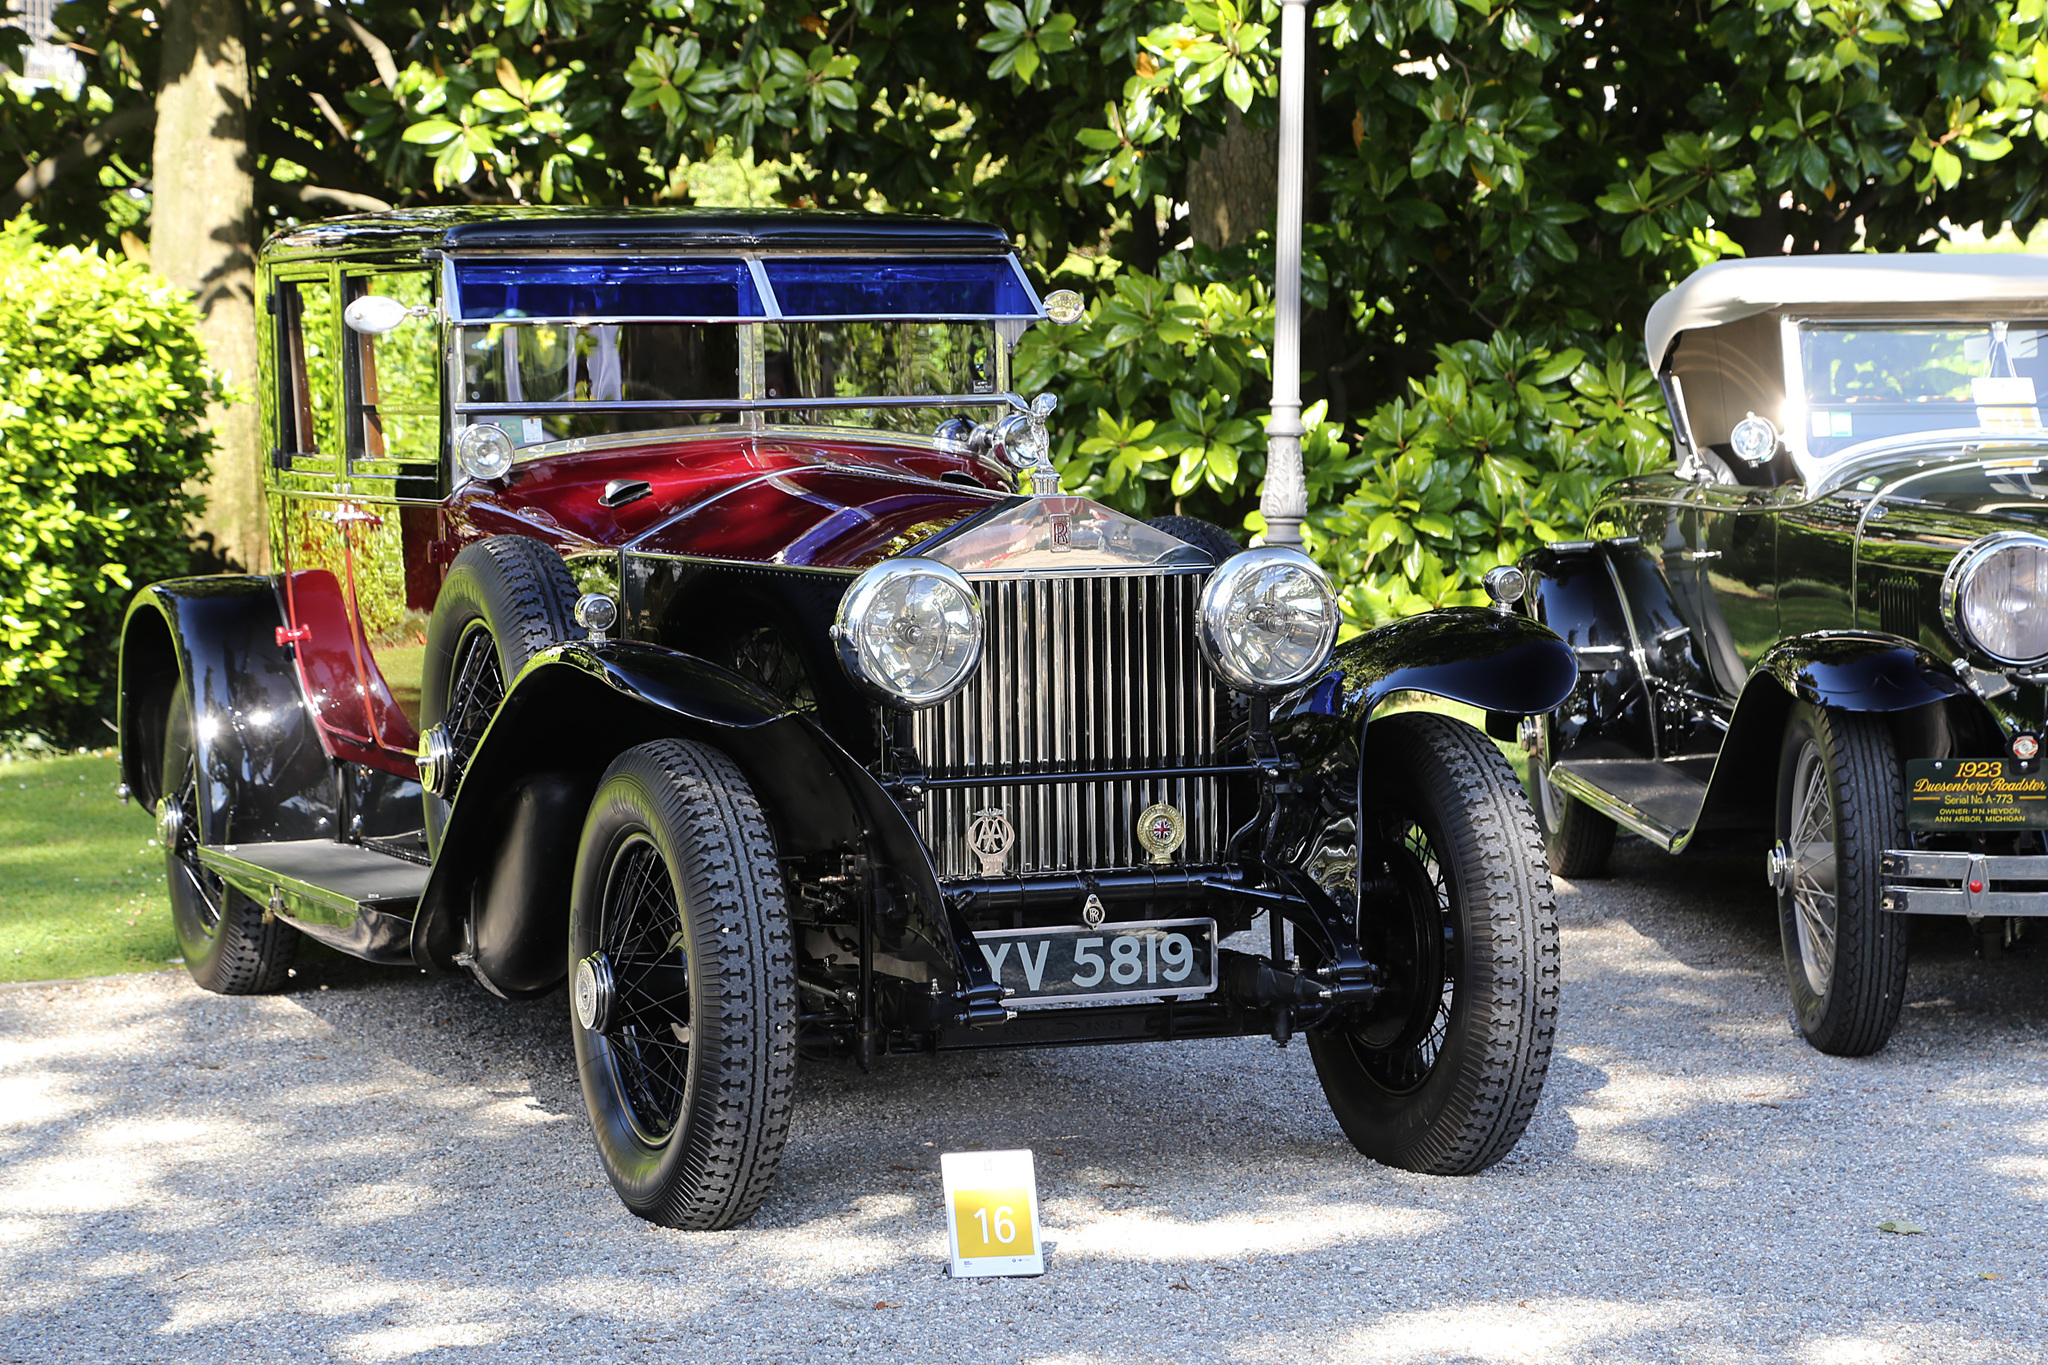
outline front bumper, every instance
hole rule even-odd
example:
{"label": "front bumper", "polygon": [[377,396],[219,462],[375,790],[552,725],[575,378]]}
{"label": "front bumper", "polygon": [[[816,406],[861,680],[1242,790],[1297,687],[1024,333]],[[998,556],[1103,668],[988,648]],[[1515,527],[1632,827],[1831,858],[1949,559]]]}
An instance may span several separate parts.
{"label": "front bumper", "polygon": [[1882,856],[1881,908],[1892,913],[1966,916],[1972,920],[1988,917],[2048,917],[2048,856],[1992,856],[1961,852],[1886,850]]}

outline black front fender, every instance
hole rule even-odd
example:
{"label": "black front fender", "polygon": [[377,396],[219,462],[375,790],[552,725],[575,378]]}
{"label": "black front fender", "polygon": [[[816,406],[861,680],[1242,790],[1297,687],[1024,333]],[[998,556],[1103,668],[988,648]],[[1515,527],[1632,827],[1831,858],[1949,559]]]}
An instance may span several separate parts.
{"label": "black front fender", "polygon": [[1418,615],[1375,628],[1338,647],[1319,681],[1282,699],[1273,716],[1276,735],[1296,726],[1341,718],[1349,735],[1356,736],[1375,710],[1392,694],[1409,691],[1431,694],[1496,713],[1526,715],[1549,711],[1565,699],[1577,680],[1577,665],[1570,650],[1553,631],[1523,615],[1479,608],[1452,608]]}
{"label": "black front fender", "polygon": [[751,783],[775,831],[779,853],[788,858],[840,850],[865,852],[880,876],[880,946],[894,958],[921,964],[942,990],[958,988],[980,957],[953,932],[934,868],[908,818],[894,799],[809,716],[736,674],[688,654],[642,644],[574,642],[553,647],[522,669],[462,778],[414,928],[413,957],[429,970],[452,971],[463,957],[490,987],[511,996],[543,993],[565,977],[569,887],[585,813],[609,762],[634,745],[666,738],[700,739],[730,756]]}

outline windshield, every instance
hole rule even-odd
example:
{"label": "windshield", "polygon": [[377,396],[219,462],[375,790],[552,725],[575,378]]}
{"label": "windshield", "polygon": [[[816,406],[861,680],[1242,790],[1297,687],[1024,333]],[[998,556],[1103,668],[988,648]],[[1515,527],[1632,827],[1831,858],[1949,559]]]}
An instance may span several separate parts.
{"label": "windshield", "polygon": [[841,426],[929,434],[954,417],[985,422],[1003,400],[1005,346],[1040,309],[1013,256],[864,258],[458,260],[454,267],[461,393],[454,406],[458,422],[495,422],[520,445],[622,432],[747,422]]}
{"label": "windshield", "polygon": [[2000,433],[2037,430],[2042,426],[2036,392],[2048,383],[2048,356],[2041,345],[2048,323],[2036,320],[1954,324],[1803,324],[1800,329],[1800,362],[1807,418],[1806,447],[1819,459],[1872,440],[1924,432],[1971,428]]}

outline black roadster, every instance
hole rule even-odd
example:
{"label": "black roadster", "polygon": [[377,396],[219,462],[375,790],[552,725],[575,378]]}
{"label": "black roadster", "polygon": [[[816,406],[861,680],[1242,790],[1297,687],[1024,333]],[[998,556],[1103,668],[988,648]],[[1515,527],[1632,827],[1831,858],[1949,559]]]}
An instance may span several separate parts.
{"label": "black roadster", "polygon": [[1785,965],[1799,1029],[1821,1051],[1858,1056],[1884,1047],[1901,1015],[1910,915],[1967,916],[1988,953],[2010,946],[2048,907],[2048,790],[2040,760],[2048,645],[2048,446],[2039,390],[2048,383],[2048,262],[2033,256],[1871,255],[1722,263],[1700,270],[1651,309],[1646,335],[1676,432],[1677,469],[1616,484],[1584,541],[1551,544],[1529,558],[1529,611],[1564,635],[1578,658],[1579,684],[1555,716],[1522,725],[1553,870],[1570,877],[1599,875],[1620,825],[1675,853],[1707,830],[1755,831],[1769,847],[1763,871],[1778,895]]}

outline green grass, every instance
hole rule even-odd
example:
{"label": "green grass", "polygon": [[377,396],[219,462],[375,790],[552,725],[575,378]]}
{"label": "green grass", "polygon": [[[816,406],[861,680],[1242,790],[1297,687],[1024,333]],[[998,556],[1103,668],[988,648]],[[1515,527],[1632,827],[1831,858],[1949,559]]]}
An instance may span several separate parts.
{"label": "green grass", "polygon": [[154,843],[153,823],[138,805],[123,806],[114,795],[119,766],[111,752],[0,762],[0,981],[38,980],[164,969],[179,952],[173,935],[164,883],[164,858]]}

